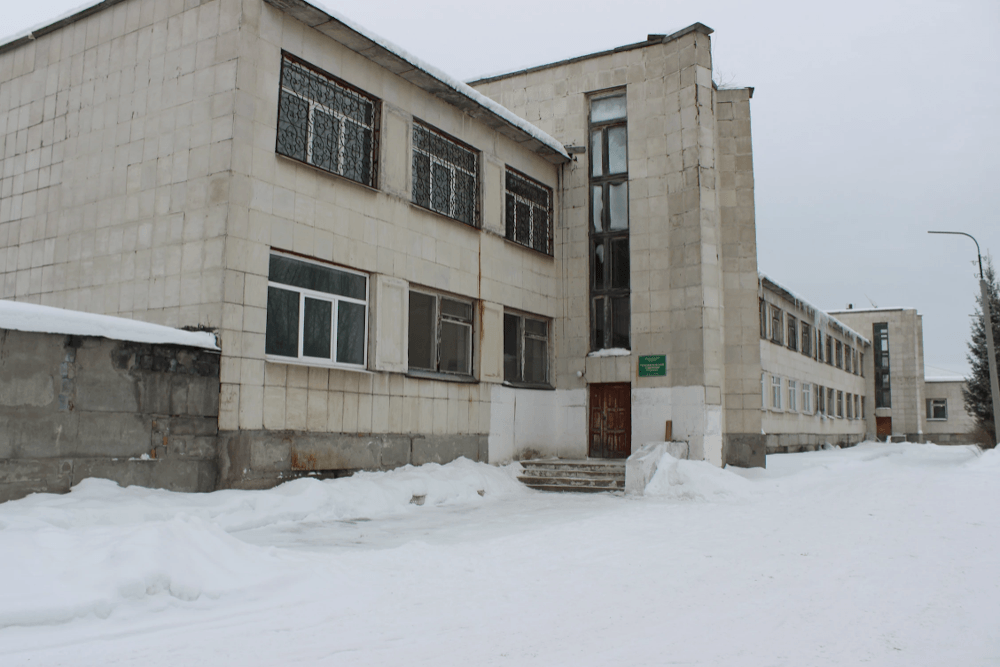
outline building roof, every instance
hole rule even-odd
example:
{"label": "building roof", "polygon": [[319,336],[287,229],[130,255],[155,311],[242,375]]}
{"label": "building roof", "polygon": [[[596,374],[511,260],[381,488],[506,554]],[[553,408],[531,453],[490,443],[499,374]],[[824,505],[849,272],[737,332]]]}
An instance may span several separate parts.
{"label": "building roof", "polygon": [[214,334],[206,331],[188,331],[142,321],[106,315],[88,313],[22,302],[0,300],[0,329],[30,332],[96,337],[150,344],[168,344],[201,348],[215,351],[219,350]]}
{"label": "building roof", "polygon": [[[505,136],[556,164],[565,162],[571,159],[563,145],[545,132],[479,92],[390,42],[345,18],[304,0],[263,0],[268,4],[284,12],[422,89],[458,108]],[[0,53],[19,47],[31,41],[117,4],[124,0],[105,0],[86,4],[62,15],[55,20],[12,36],[0,44]]]}
{"label": "building roof", "polygon": [[[839,329],[842,334],[853,336],[867,344],[871,344],[870,340],[839,320],[831,316],[834,311],[823,311],[806,300],[762,273],[758,271],[758,275],[762,286],[800,307],[811,315],[817,318],[816,324],[825,324],[835,329]],[[823,323],[817,320],[826,320]]]}
{"label": "building roof", "polygon": [[829,313],[843,314],[873,312],[892,312],[894,311],[899,312],[903,311],[916,310],[915,308],[905,307],[882,307],[880,308],[876,307],[874,308],[852,308],[826,311]]}
{"label": "building roof", "polygon": [[650,34],[645,41],[635,43],[617,47],[613,49],[597,52],[509,72],[484,76],[470,82],[469,85],[479,85],[523,74],[531,73],[617,53],[669,42],[693,32],[709,35],[713,33],[713,29],[701,23],[695,23],[668,35],[662,34]]}

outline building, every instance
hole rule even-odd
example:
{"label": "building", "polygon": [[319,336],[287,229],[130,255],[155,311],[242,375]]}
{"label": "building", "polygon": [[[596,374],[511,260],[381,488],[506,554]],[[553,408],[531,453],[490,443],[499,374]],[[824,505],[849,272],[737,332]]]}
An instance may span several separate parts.
{"label": "building", "polygon": [[200,3],[106,0],[0,46],[0,128],[3,138],[0,189],[0,298],[216,331],[219,337],[218,486],[262,487],[299,474],[330,474],[466,457],[495,463],[532,455],[624,457],[642,442],[662,440],[669,427],[693,459],[762,466],[759,342],[755,323],[757,279],[749,105],[752,89],[717,90],[711,79],[711,30],[701,24],[610,51],[475,83],[479,93],[347,21],[300,0],[212,0]]}
{"label": "building", "polygon": [[871,404],[867,413],[874,416],[873,432],[881,439],[893,437],[913,442],[923,442],[926,429],[922,316],[913,308],[875,308],[829,311],[831,315],[872,337],[872,352],[863,366],[866,376],[872,378]]}
{"label": "building", "polygon": [[865,402],[869,398],[872,373],[864,369],[872,357],[870,341],[835,317],[820,310],[761,273],[759,281],[759,328],[761,368],[762,424],[768,453],[789,452],[812,449],[825,445],[850,446],[869,438],[872,431],[868,426],[871,409]]}
{"label": "building", "polygon": [[956,444],[977,444],[977,438],[975,434],[976,427],[975,418],[966,411],[962,391],[965,386],[965,379],[950,377],[926,377],[924,386],[925,406],[925,433],[927,440],[941,445]]}

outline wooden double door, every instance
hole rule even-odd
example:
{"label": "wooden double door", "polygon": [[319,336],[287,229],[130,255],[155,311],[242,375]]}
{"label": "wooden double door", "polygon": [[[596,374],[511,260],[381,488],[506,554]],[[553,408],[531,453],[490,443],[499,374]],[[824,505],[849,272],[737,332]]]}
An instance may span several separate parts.
{"label": "wooden double door", "polygon": [[604,383],[589,385],[589,441],[588,456],[594,458],[627,458],[631,453],[631,387],[629,383]]}

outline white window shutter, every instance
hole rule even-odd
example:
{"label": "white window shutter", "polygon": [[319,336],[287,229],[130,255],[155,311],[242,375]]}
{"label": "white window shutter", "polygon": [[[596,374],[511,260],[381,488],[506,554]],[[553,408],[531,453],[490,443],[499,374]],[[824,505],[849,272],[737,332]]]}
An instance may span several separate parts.
{"label": "white window shutter", "polygon": [[373,370],[395,372],[406,372],[408,368],[408,281],[382,275],[373,276],[375,287],[374,322],[372,328]]}

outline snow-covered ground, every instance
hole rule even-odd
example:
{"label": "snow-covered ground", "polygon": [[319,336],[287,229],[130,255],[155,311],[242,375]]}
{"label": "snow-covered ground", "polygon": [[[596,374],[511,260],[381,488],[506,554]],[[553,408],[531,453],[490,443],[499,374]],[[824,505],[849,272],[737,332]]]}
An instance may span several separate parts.
{"label": "snow-covered ground", "polygon": [[[982,665],[1000,662],[1000,452],[908,444],[865,444],[848,450],[769,456],[767,470],[719,470],[705,464],[665,458],[642,498],[610,495],[546,494],[526,490],[514,481],[514,471],[461,461],[328,481],[299,480],[268,491],[179,494],[87,480],[65,496],[38,495],[0,506],[0,665],[608,665]],[[422,507],[409,502],[414,496],[426,496]]]}

